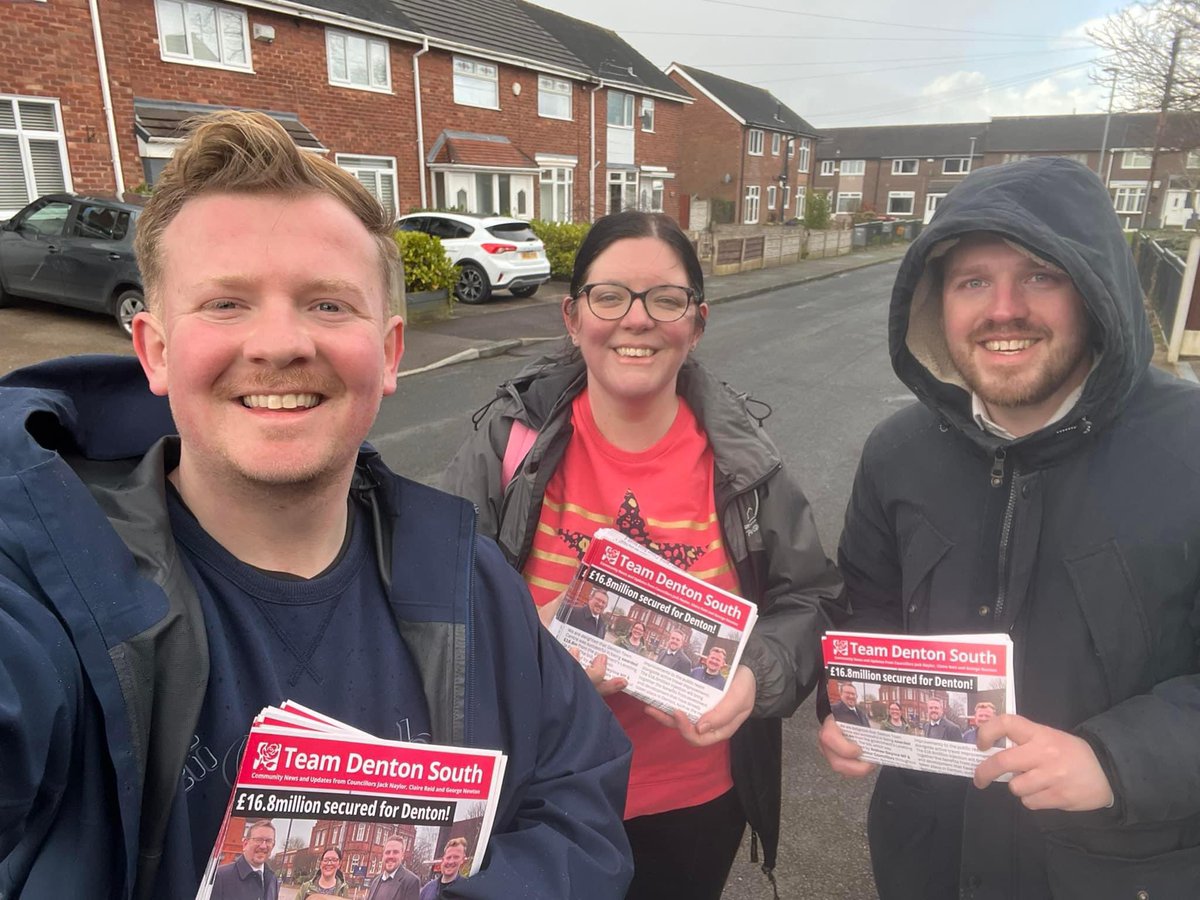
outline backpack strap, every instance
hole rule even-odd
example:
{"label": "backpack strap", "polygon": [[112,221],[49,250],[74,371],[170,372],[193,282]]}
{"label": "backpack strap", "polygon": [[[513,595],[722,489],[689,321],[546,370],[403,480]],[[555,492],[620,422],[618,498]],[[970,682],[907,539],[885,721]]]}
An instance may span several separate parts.
{"label": "backpack strap", "polygon": [[537,430],[513,418],[501,467],[501,489],[505,490],[531,448],[537,436]]}

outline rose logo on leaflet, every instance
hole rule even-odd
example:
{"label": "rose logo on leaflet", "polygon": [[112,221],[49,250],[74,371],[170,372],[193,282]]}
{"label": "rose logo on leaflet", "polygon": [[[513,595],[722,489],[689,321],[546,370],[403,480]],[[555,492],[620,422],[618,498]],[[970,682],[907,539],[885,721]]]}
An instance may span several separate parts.
{"label": "rose logo on leaflet", "polygon": [[617,547],[605,547],[603,554],[603,562],[606,564],[612,565],[617,563],[619,556],[619,551]]}
{"label": "rose logo on leaflet", "polygon": [[849,652],[849,641],[844,639],[833,639],[833,645],[834,653],[837,655],[847,655]]}
{"label": "rose logo on leaflet", "polygon": [[253,770],[262,769],[269,772],[274,772],[277,768],[282,747],[280,743],[263,743],[258,746],[256,757],[252,765]]}

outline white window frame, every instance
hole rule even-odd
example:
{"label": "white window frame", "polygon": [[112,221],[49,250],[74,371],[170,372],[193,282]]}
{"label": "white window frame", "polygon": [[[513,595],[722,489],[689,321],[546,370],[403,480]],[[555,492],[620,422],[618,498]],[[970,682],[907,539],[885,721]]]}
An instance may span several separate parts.
{"label": "white window frame", "polygon": [[831,176],[837,174],[836,161],[834,160],[822,160],[819,174],[822,176]]}
{"label": "white window frame", "polygon": [[1032,155],[1028,153],[1013,152],[1015,153],[1005,153],[1002,158],[1002,164],[1008,164],[1023,161],[1032,158]]}
{"label": "white window frame", "polygon": [[755,185],[747,185],[745,191],[743,205],[743,224],[756,224],[759,220],[760,212],[759,207],[761,190],[759,186]]}
{"label": "white window frame", "polygon": [[865,175],[865,160],[861,159],[853,159],[849,160],[842,160],[839,169],[840,175],[844,177],[851,176],[855,177]]}
{"label": "white window frame", "polygon": [[1126,169],[1150,169],[1152,161],[1152,153],[1144,150],[1127,150],[1122,153],[1121,168]]}
{"label": "white window frame", "polygon": [[[852,214],[861,210],[862,196],[862,192],[837,192],[834,210],[834,214]],[[842,203],[843,198],[850,200],[856,199],[859,203],[852,209],[842,209]]]}
{"label": "white window frame", "polygon": [[[48,185],[43,189],[37,183],[32,155],[30,151],[30,142],[54,142],[57,146],[62,172],[63,189],[68,192],[73,190],[70,166],[59,100],[54,98],[0,94],[0,105],[8,105],[12,113],[13,127],[0,127],[0,138],[15,138],[24,182],[24,199],[15,206],[0,206],[0,216],[6,217],[18,211],[26,205],[46,193],[56,192],[58,185]],[[54,130],[26,128],[22,123],[19,106],[22,103],[43,104],[51,107],[55,124]]]}
{"label": "white window frame", "polygon": [[805,186],[797,186],[795,199],[796,207],[796,218],[803,219],[805,212],[807,191]]}
{"label": "white window frame", "polygon": [[[888,196],[887,215],[891,215],[910,216],[914,215],[915,205],[915,192],[911,191],[889,191]],[[893,209],[893,200],[909,200],[908,211]]]}
{"label": "white window frame", "polygon": [[786,216],[787,210],[790,205],[791,195],[791,185],[785,185],[783,189],[783,195],[781,209],[781,213]]}
{"label": "white window frame", "polygon": [[[547,221],[564,222],[573,222],[573,197],[574,165],[543,164],[539,172],[539,190],[540,218]],[[549,210],[544,200],[545,194],[543,188],[549,186],[551,202]],[[558,208],[559,187],[564,188],[563,209]]]}
{"label": "white window frame", "polygon": [[[547,75],[538,75],[538,117],[569,121],[573,120],[573,85],[570,81]],[[561,115],[543,106],[543,100],[560,102],[565,98],[566,104],[566,115]]]}
{"label": "white window frame", "polygon": [[1200,168],[1200,149],[1188,150],[1185,159],[1185,168],[1189,169]]}
{"label": "white window frame", "polygon": [[808,173],[809,171],[811,152],[811,144],[810,139],[799,139],[798,172],[803,173]]}
{"label": "white window frame", "polygon": [[776,207],[777,193],[777,188],[774,184],[767,187],[767,210],[770,212],[774,211]]}
{"label": "white window frame", "polygon": [[[376,156],[361,154],[335,154],[335,162],[339,167],[355,176],[380,203],[394,220],[398,215],[400,200],[396,161],[395,157]],[[380,185],[382,176],[390,176],[392,189],[393,207],[390,211],[384,205]],[[371,173],[374,177],[374,189],[363,180],[366,173]]]}
{"label": "white window frame", "polygon": [[902,159],[893,159],[892,162],[891,174],[896,176],[915,175],[919,173],[919,160],[916,158],[904,158]]}
{"label": "white window frame", "polygon": [[[245,10],[205,0],[155,0],[155,11],[161,59],[168,62],[245,72],[253,72],[248,18]],[[219,60],[215,61],[196,58],[190,32],[187,25],[189,7],[211,10],[216,22]],[[167,7],[175,7],[182,16],[184,24],[184,38],[187,48],[186,53],[168,52],[166,37],[163,31],[163,15],[162,10]],[[245,63],[227,62],[221,23],[222,16],[235,17],[240,21],[243,49],[245,57]]]}
{"label": "white window frame", "polygon": [[[633,102],[634,98],[632,94],[628,92],[610,89],[608,93],[606,108],[606,119],[607,127],[630,130],[634,129]],[[620,104],[619,115],[614,117],[618,102]]]}
{"label": "white window frame", "polygon": [[1119,214],[1139,214],[1144,210],[1147,191],[1146,183],[1121,184],[1114,182],[1111,186],[1114,190],[1113,200],[1114,210]]}
{"label": "white window frame", "polygon": [[[335,86],[381,93],[391,93],[390,47],[387,40],[369,37],[359,34],[330,28],[326,28],[326,41],[327,71],[330,84]],[[350,74],[350,49],[352,42],[362,44],[367,70],[367,83],[354,82]],[[346,78],[338,78],[333,71],[333,44],[339,41],[342,43],[344,59],[346,63]],[[383,53],[385,81],[376,84],[372,62],[373,53]]]}
{"label": "white window frame", "polygon": [[[498,65],[468,57],[452,56],[453,99],[455,104],[477,108],[500,109],[499,100],[499,80]],[[490,103],[475,102],[468,93],[471,88],[481,88],[490,86],[492,95]]]}
{"label": "white window frame", "polygon": [[942,164],[942,174],[946,175],[959,174],[968,174],[971,170],[971,157],[948,157],[943,159]]}
{"label": "white window frame", "polygon": [[776,156],[780,155],[781,145],[781,133],[773,132],[771,136],[771,155]]}
{"label": "white window frame", "polygon": [[642,132],[651,133],[655,133],[655,102],[653,98],[646,97],[642,97],[640,101],[640,109],[639,118],[640,128]]}
{"label": "white window frame", "polygon": [[636,170],[609,170],[607,176],[607,187],[605,196],[606,208],[606,213],[612,213],[611,192],[614,185],[619,186],[621,190],[621,211],[628,209],[636,209],[639,201],[638,184],[638,174]]}
{"label": "white window frame", "polygon": [[748,155],[755,156],[763,156],[764,148],[764,132],[760,129],[749,129],[747,139],[747,149]]}

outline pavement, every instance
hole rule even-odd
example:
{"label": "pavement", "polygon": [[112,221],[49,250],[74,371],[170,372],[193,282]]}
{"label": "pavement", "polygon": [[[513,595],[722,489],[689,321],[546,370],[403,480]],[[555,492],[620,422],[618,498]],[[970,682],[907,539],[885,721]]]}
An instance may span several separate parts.
{"label": "pavement", "polygon": [[[499,294],[486,304],[475,306],[456,303],[450,319],[412,326],[406,333],[406,346],[400,376],[417,374],[438,367],[501,354],[521,346],[556,340],[565,334],[558,304],[569,289],[565,281],[553,280],[542,286],[531,298],[519,299]],[[794,264],[770,267],[731,275],[705,277],[705,296],[710,305],[730,302],[778,289],[834,277],[857,269],[897,260],[903,256],[909,244],[898,243],[837,257],[803,260]],[[495,318],[498,313],[509,313],[503,319]]]}

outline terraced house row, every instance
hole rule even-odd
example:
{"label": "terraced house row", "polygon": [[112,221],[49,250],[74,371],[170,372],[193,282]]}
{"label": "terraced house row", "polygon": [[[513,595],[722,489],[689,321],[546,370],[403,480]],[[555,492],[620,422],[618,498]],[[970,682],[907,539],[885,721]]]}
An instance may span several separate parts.
{"label": "terraced house row", "polygon": [[1102,176],[1125,226],[1188,227],[1200,206],[1200,116],[1173,115],[1154,159],[1156,116],[1151,113],[997,118],[979,123],[817,129],[767,91],[677,62],[661,71],[614,32],[522,0],[29,0],[0,0],[0,219],[43,194],[64,190],[111,194],[153,184],[195,114],[226,107],[264,110],[284,124],[299,145],[353,172],[393,214],[431,207],[559,221],[582,221],[630,207],[666,212],[694,231],[715,221],[760,226],[801,218],[814,191],[826,192],[842,223],[859,211],[928,220],[945,194],[973,169],[1035,155],[1071,155]]}

